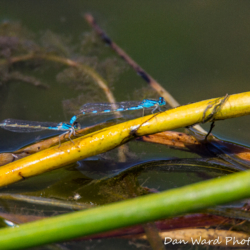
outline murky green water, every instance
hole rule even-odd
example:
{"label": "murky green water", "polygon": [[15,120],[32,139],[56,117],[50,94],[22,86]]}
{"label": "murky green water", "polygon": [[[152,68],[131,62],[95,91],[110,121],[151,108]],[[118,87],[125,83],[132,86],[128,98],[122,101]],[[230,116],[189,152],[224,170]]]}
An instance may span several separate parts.
{"label": "murky green water", "polygon": [[[146,0],[128,1],[102,0],[82,1],[78,0],[72,1],[49,1],[39,0],[9,1],[1,0],[0,5],[0,21],[16,21],[20,22],[31,31],[38,35],[47,30],[72,38],[73,44],[80,44],[82,35],[86,32],[91,30],[83,18],[84,13],[89,12],[96,18],[99,24],[114,41],[122,48],[143,68],[177,99],[180,104],[184,104],[221,96],[249,91],[250,73],[249,67],[250,49],[250,28],[249,1],[199,1],[176,1],[162,0],[152,1]],[[50,86],[49,90],[42,89],[17,81],[8,83],[0,86],[0,120],[11,118],[40,121],[68,121],[71,115],[63,109],[62,101],[77,97],[83,90],[76,90],[65,84],[59,83],[56,78],[56,73],[58,69],[48,66],[45,71],[26,70],[27,74],[39,77],[42,81]],[[249,116],[229,120],[217,122],[213,132],[217,136],[250,146]],[[117,101],[134,100],[135,92],[146,86],[145,82],[130,69],[126,70],[113,85],[113,90]],[[7,151],[12,150],[40,138],[40,134],[18,134],[0,130],[0,151]],[[170,152],[162,146],[150,146],[150,153],[146,154],[147,146],[133,141],[130,146],[134,152],[140,152],[138,158],[146,160],[167,157],[191,157],[188,153]],[[112,57],[114,52],[108,52]],[[205,129],[210,128],[206,124]]]}
{"label": "murky green water", "polygon": [[[92,13],[111,38],[115,41],[133,58],[156,79],[182,104],[225,95],[249,91],[249,43],[250,39],[249,24],[250,19],[248,10],[250,3],[246,1],[146,1],[88,1],[0,1],[0,20],[19,21],[29,29],[38,33],[49,29],[60,34],[71,36],[77,43],[82,33],[91,30],[81,16],[87,12]],[[57,84],[53,72],[45,72],[44,80],[51,85],[50,91],[42,91],[20,83],[10,84],[1,89],[1,100],[0,119],[4,119],[9,117],[33,120],[50,120],[56,121],[65,120],[70,116],[62,112],[61,100],[72,98],[77,94],[66,87]],[[214,133],[228,139],[248,144],[250,137],[248,132],[249,118],[244,117],[216,123]],[[134,91],[147,84],[131,70],[124,74],[115,85],[115,95],[118,101],[126,100],[133,95]]]}

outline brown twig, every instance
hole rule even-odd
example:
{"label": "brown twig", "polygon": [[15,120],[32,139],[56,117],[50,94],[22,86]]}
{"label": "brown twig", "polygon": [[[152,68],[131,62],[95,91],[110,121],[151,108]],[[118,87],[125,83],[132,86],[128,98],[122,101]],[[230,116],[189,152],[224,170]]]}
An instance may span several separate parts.
{"label": "brown twig", "polygon": [[[86,20],[89,24],[96,32],[102,39],[105,43],[109,45],[115,52],[129,64],[137,73],[139,75],[154,89],[157,91],[160,96],[164,97],[164,98],[169,105],[174,108],[180,105],[170,93],[166,90],[151,76],[133,60],[130,56],[108,37],[104,31],[100,28],[91,14],[85,14],[85,16],[84,16]],[[206,131],[200,126],[195,124],[194,128],[205,135]]]}
{"label": "brown twig", "polygon": [[[144,79],[148,84],[158,92],[160,96],[162,96],[171,107],[174,107],[179,106],[179,103],[171,96],[169,92],[168,92],[152,77],[134,61],[131,57],[127,55],[125,51],[120,48],[117,44],[113,42],[99,26],[96,22],[91,14],[85,14],[85,19],[101,38],[107,44],[121,57]],[[201,141],[202,140],[203,140],[205,136],[208,137],[208,135],[206,131],[199,125],[195,125],[187,129],[193,133],[196,138],[198,138],[202,137]],[[218,156],[222,158],[226,161],[236,165],[240,167],[241,164],[245,165],[244,163],[240,163],[236,160],[235,159],[231,159],[227,154],[224,155],[218,154],[218,150],[216,146],[214,145],[210,145],[211,148],[214,148],[215,152],[217,152]],[[227,94],[225,97],[220,104],[223,104],[227,99]],[[215,109],[212,113],[214,113],[213,114],[217,112],[217,105]],[[219,141],[218,138],[217,141]]]}
{"label": "brown twig", "polygon": [[239,170],[244,170],[249,169],[250,155],[250,150],[246,147],[245,147],[225,141],[216,139],[218,138],[213,137],[209,142],[204,140],[197,140],[193,135],[189,135],[184,133],[171,131],[167,131],[158,133],[137,138],[137,140],[141,140],[147,142],[156,143],[166,145],[172,148],[184,151],[190,151],[199,155],[202,157],[212,157],[216,156],[220,158],[229,163],[229,167],[231,165],[235,167]]}
{"label": "brown twig", "polygon": [[162,95],[167,102],[168,102],[171,107],[176,107],[180,105],[160,84],[153,78],[143,69],[129,56],[127,55],[125,51],[120,48],[117,44],[113,42],[97,24],[92,15],[86,13],[85,18],[86,20],[90,25],[97,33],[103,40],[108,45],[135,70],[137,73],[139,75],[154,89],[158,92],[161,97]]}

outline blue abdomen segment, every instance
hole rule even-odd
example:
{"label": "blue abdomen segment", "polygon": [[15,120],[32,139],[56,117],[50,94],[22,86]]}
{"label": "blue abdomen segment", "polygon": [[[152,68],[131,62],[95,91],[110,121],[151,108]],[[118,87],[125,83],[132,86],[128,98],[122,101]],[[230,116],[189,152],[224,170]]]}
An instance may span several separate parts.
{"label": "blue abdomen segment", "polygon": [[163,97],[159,97],[159,101],[158,101],[160,106],[166,105],[166,102]]}
{"label": "blue abdomen segment", "polygon": [[88,103],[83,105],[80,110],[80,113],[72,117],[70,121],[70,124],[72,124],[76,121],[78,117],[85,115],[109,113],[114,112],[119,112],[136,110],[147,109],[153,109],[153,113],[156,109],[161,109],[158,107],[165,105],[166,103],[163,97],[161,97],[157,100],[146,99],[142,101],[134,101],[115,103]]}
{"label": "blue abdomen segment", "polygon": [[70,121],[70,124],[72,124],[76,121],[77,117],[78,116],[73,116]]}
{"label": "blue abdomen segment", "polygon": [[13,119],[7,119],[1,122],[0,123],[0,127],[13,132],[27,132],[27,133],[31,132],[35,132],[44,130],[63,131],[70,131],[80,127],[72,126],[71,124],[63,123],[40,122],[36,121],[29,121]]}

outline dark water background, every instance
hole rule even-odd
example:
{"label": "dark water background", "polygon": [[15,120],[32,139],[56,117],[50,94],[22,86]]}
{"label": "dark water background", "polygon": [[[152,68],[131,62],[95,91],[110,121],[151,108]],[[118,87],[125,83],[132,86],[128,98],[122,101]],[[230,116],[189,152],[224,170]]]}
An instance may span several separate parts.
{"label": "dark water background", "polygon": [[[193,102],[225,95],[249,91],[249,75],[250,51],[249,47],[250,35],[250,18],[249,13],[250,3],[246,1],[151,1],[144,0],[132,1],[96,1],[5,1],[1,0],[0,5],[0,20],[19,21],[30,30],[40,33],[49,29],[57,33],[69,36],[79,44],[81,34],[91,29],[81,15],[87,12],[92,13],[101,26],[113,40],[119,44],[123,49],[157,80],[182,104]],[[0,119],[11,118],[44,121],[55,121],[68,120],[71,115],[63,113],[62,100],[75,97],[76,93],[67,87],[57,83],[53,72],[47,71],[42,79],[52,87],[47,92],[21,83],[10,84],[1,89],[1,96]],[[243,117],[225,121],[217,122],[214,130],[215,134],[224,138],[249,145],[250,134],[248,133],[249,117]],[[117,101],[127,100],[138,89],[146,85],[142,79],[131,70],[123,74],[115,85],[114,93]],[[0,135],[4,136],[2,130]]]}
{"label": "dark water background", "polygon": [[[34,33],[39,34],[47,30],[71,37],[74,43],[79,43],[84,32],[91,30],[82,15],[87,12],[92,14],[96,19],[98,23],[115,42],[122,48],[182,104],[223,96],[227,93],[234,94],[249,91],[250,73],[250,13],[250,1],[234,1],[224,0],[202,1],[198,0],[184,1],[156,0],[157,1],[141,0],[132,1],[102,0],[83,1],[78,0],[70,1],[31,0],[15,1],[0,0],[0,21],[18,21]],[[48,69],[44,72],[36,73],[45,83],[50,85],[50,90],[45,90],[20,82],[13,82],[0,86],[0,119],[13,118],[26,120],[59,122],[69,120],[71,115],[65,112],[62,105],[62,101],[76,97],[79,93],[66,85],[57,82],[54,70]],[[217,122],[213,133],[221,138],[250,146],[249,116],[229,120]],[[181,173],[177,174],[163,173],[150,173],[149,187],[165,190],[171,188],[206,179],[198,173]],[[147,84],[130,69],[122,74],[114,86],[114,94],[117,101],[125,101],[131,99],[134,93]],[[167,151],[165,146],[152,145],[135,142],[130,142],[130,152],[138,152],[140,161],[151,159],[174,157],[188,158],[192,154],[175,151]],[[41,135],[45,137],[48,133],[26,134],[19,134],[0,130],[0,151],[10,151],[16,149],[37,139]],[[62,176],[67,175],[66,171],[58,170],[58,172],[48,173],[41,177],[35,177],[23,182],[11,186],[10,191],[28,191],[35,183],[41,188],[46,186],[45,179],[55,181],[62,171]],[[111,241],[111,244],[118,244],[120,249],[127,249],[128,241]],[[105,247],[102,242],[94,243],[98,249],[111,249],[108,240]],[[80,170],[85,175],[90,163],[85,161],[85,169]],[[97,165],[94,158],[94,167],[102,167]],[[210,125],[204,125],[204,129],[208,129]],[[146,175],[141,182],[149,177]],[[32,71],[26,73],[33,75]]]}

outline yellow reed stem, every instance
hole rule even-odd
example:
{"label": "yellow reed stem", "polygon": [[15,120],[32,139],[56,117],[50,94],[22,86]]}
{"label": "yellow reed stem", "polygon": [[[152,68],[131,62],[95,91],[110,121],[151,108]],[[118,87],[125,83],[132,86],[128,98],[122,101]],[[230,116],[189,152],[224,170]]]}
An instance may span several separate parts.
{"label": "yellow reed stem", "polygon": [[[136,137],[160,132],[193,125],[203,122],[204,116],[204,111],[208,117],[210,112],[213,112],[212,104],[216,105],[225,98],[223,97],[203,101],[179,107],[159,113],[150,115],[132,120],[94,132],[74,140],[74,143],[70,142],[63,143],[60,147],[56,146],[39,152],[27,157],[5,165],[0,168],[0,186],[8,185],[31,176],[62,167],[85,158],[105,152],[123,144],[128,141]],[[240,93],[228,97],[219,110],[213,115],[213,120],[221,120],[250,114],[250,92]]]}

